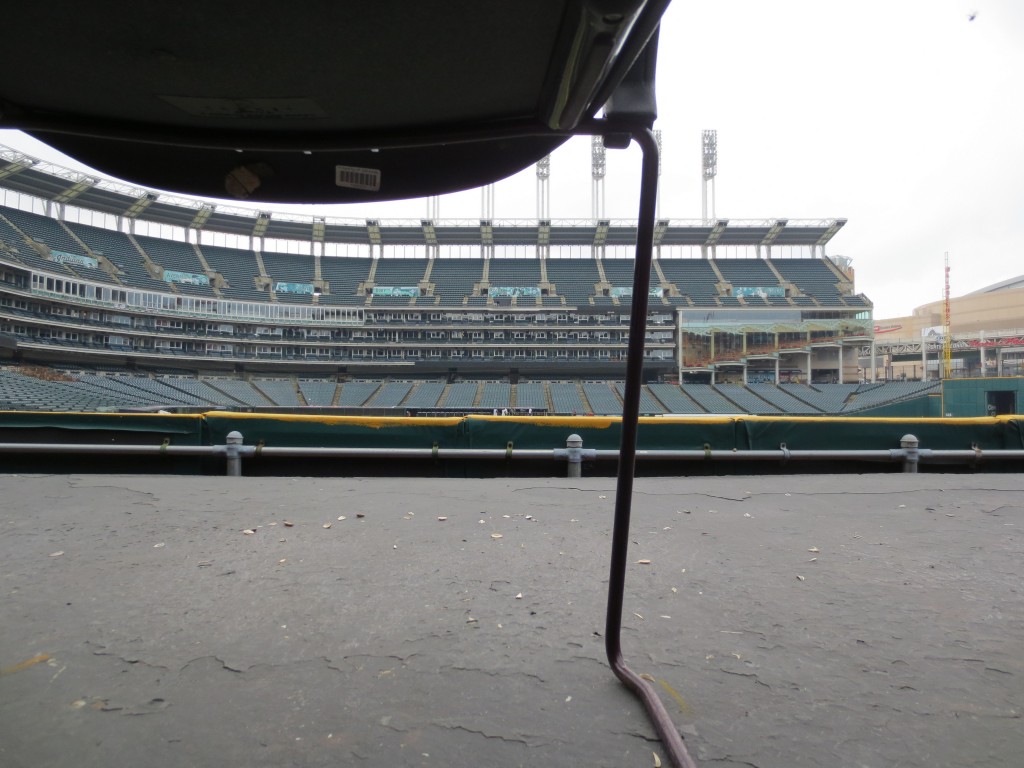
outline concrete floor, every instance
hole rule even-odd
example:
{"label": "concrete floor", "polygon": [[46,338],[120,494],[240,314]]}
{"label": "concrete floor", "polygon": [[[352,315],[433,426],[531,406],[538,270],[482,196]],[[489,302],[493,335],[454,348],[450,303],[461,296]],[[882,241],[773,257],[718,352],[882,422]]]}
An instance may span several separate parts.
{"label": "concrete floor", "polygon": [[[651,766],[667,759],[639,703],[615,680],[603,656],[604,608],[614,482],[607,479],[559,480],[323,479],[65,475],[0,476],[0,764],[6,768],[145,766]],[[622,644],[630,667],[653,676],[697,763],[728,768],[1010,766],[1024,765],[1024,475],[874,475],[638,479]]]}

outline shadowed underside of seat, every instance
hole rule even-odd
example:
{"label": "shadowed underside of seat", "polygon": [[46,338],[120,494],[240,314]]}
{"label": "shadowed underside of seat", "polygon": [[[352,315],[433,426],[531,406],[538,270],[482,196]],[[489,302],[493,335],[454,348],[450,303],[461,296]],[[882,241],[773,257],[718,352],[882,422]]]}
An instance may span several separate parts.
{"label": "shadowed underside of seat", "polygon": [[100,0],[72,13],[53,13],[51,7],[20,3],[5,13],[7,28],[20,30],[0,48],[0,72],[17,73],[31,60],[32,77],[6,76],[0,88],[3,126],[21,129],[98,170],[138,184],[188,194],[272,202],[362,202],[441,194],[488,184],[530,166],[564,141],[576,126],[599,111],[654,32],[668,0],[524,0],[482,3],[475,0],[288,3],[224,1],[174,7]]}

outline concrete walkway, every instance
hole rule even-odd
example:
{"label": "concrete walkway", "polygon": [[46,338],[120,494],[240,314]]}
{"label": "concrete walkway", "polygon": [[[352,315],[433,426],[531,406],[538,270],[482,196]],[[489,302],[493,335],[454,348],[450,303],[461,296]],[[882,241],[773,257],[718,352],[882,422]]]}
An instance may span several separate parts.
{"label": "concrete walkway", "polygon": [[[639,703],[615,680],[604,659],[603,626],[614,482],[607,479],[560,480],[306,479],[78,475],[0,477],[0,764],[6,768],[236,766],[649,766],[668,763]],[[1018,768],[1024,752],[1024,479],[1021,475],[808,476],[637,479],[623,643],[630,667],[654,677],[698,764],[728,768],[996,766]]]}

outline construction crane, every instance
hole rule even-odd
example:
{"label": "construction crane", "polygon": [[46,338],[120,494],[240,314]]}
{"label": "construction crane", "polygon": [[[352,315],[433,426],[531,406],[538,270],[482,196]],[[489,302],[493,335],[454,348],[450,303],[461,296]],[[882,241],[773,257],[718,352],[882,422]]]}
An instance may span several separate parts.
{"label": "construction crane", "polygon": [[943,378],[947,379],[951,377],[952,365],[951,353],[952,349],[951,328],[950,271],[949,254],[947,250],[945,254],[945,272],[944,305],[943,342],[942,348],[943,362]]}

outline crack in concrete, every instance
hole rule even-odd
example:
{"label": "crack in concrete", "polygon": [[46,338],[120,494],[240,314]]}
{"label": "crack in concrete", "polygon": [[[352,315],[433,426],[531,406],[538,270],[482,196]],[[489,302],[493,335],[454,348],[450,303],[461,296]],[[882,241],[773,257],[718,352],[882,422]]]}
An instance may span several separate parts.
{"label": "crack in concrete", "polygon": [[558,742],[552,739],[539,739],[528,734],[520,736],[510,736],[497,733],[489,733],[482,728],[473,728],[460,723],[451,723],[444,721],[435,721],[432,725],[448,730],[457,730],[480,736],[490,740],[499,740],[506,743],[520,744],[532,748],[546,746]]}
{"label": "crack in concrete", "polygon": [[484,674],[491,677],[507,677],[511,678],[520,677],[524,677],[536,680],[541,683],[547,683],[546,679],[537,674],[519,670],[512,672],[506,672],[498,670],[493,670],[455,665],[445,665],[438,668],[442,671],[449,670],[459,672],[475,672]]}

